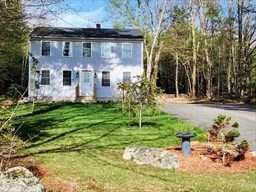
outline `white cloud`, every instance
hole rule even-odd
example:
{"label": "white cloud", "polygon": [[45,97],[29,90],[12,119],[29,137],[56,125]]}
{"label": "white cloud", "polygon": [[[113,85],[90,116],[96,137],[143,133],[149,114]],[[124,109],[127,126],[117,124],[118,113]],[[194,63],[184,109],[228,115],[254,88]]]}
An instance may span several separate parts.
{"label": "white cloud", "polygon": [[[59,15],[55,19],[50,22],[50,25],[54,27],[95,27],[96,23],[102,23],[102,22],[105,18],[103,17],[107,16],[105,14],[104,7],[100,7],[93,11],[83,11],[75,13],[75,12],[64,13]],[[104,23],[103,27],[111,27],[110,25],[112,24],[108,23]]]}

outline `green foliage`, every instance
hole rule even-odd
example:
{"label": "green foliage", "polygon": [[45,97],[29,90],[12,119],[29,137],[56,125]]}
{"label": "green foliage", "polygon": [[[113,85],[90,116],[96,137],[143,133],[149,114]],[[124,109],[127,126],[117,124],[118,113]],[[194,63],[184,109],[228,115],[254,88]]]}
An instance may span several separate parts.
{"label": "green foliage", "polygon": [[150,108],[154,110],[155,110],[158,103],[156,98],[161,95],[162,91],[155,84],[151,82],[144,76],[140,77],[141,76],[138,76],[136,81],[134,82],[129,82],[119,83],[117,88],[123,92],[123,96],[122,105],[123,112],[130,112],[136,117],[139,119],[139,126],[141,129],[141,116],[143,108]]}
{"label": "green foliage", "polygon": [[237,149],[240,151],[248,151],[249,149],[249,143],[245,140],[244,140],[238,145]]}
{"label": "green foliage", "polygon": [[11,84],[11,85],[8,89],[7,87],[6,94],[7,96],[13,98],[17,99],[21,97],[22,97],[23,94],[25,90],[24,87],[21,86],[17,84]]}
{"label": "green foliage", "polygon": [[210,135],[208,140],[213,141],[219,140],[225,143],[234,141],[235,138],[240,136],[240,132],[236,129],[239,128],[239,124],[236,122],[231,125],[232,128],[234,128],[230,130],[230,125],[231,117],[229,116],[219,114],[215,119],[214,117],[214,124],[211,126],[214,127],[207,132],[210,134]]}
{"label": "green foliage", "polygon": [[17,1],[11,0],[13,1],[0,1],[0,35],[1,33],[0,40],[0,92],[4,92],[6,88],[8,88],[11,83],[16,83],[21,84],[22,78],[25,81],[24,73],[25,69],[24,65],[27,61],[26,57],[28,49],[28,39],[29,29],[24,21],[25,17],[22,6],[21,5],[21,1]]}
{"label": "green foliage", "polygon": [[240,136],[240,132],[238,131],[239,125],[237,122],[234,123],[230,126],[231,117],[229,116],[223,115],[219,115],[214,119],[214,123],[212,129],[208,130],[207,133],[207,140],[210,141],[221,141],[222,145],[220,149],[214,150],[212,152],[221,157],[222,162],[224,166],[230,166],[233,160],[239,160],[244,159],[244,155],[246,151],[248,151],[249,147],[249,143],[245,140],[243,141],[238,145],[234,147],[231,145],[232,147],[228,146],[229,143],[233,142],[236,138]]}

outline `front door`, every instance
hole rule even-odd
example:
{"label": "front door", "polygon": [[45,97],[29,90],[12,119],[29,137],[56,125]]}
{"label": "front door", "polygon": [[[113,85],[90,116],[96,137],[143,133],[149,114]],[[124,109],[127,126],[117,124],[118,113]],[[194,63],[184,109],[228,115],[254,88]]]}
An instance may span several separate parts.
{"label": "front door", "polygon": [[92,71],[88,70],[82,70],[80,81],[81,92],[81,96],[93,96],[93,84]]}

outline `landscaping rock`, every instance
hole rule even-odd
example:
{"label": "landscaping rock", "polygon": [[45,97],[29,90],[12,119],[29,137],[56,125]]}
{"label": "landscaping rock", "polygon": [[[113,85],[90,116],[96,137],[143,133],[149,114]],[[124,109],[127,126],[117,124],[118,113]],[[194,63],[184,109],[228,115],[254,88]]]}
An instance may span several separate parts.
{"label": "landscaping rock", "polygon": [[252,151],[250,152],[253,157],[256,157],[256,151]]}
{"label": "landscaping rock", "polygon": [[207,161],[208,157],[204,155],[199,155],[199,158],[205,161],[206,159]]}
{"label": "landscaping rock", "polygon": [[19,166],[8,169],[7,171],[0,173],[0,191],[3,192],[44,192],[44,188],[42,184],[40,183],[39,179],[34,176],[29,170],[23,167]]}
{"label": "landscaping rock", "polygon": [[130,147],[126,148],[123,155],[123,159],[130,160],[132,160],[138,164],[143,165],[141,164],[146,164],[151,165],[155,167],[159,167],[163,169],[177,169],[179,166],[179,162],[178,157],[174,154],[166,150],[153,148],[145,147]]}

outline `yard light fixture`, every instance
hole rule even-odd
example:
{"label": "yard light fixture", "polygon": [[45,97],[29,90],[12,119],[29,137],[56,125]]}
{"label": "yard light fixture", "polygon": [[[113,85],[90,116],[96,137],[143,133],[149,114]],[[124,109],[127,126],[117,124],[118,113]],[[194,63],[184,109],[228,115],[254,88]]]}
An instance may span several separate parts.
{"label": "yard light fixture", "polygon": [[97,78],[97,73],[95,71],[94,76],[94,78]]}
{"label": "yard light fixture", "polygon": [[76,76],[78,79],[79,75],[79,72],[77,71]]}

